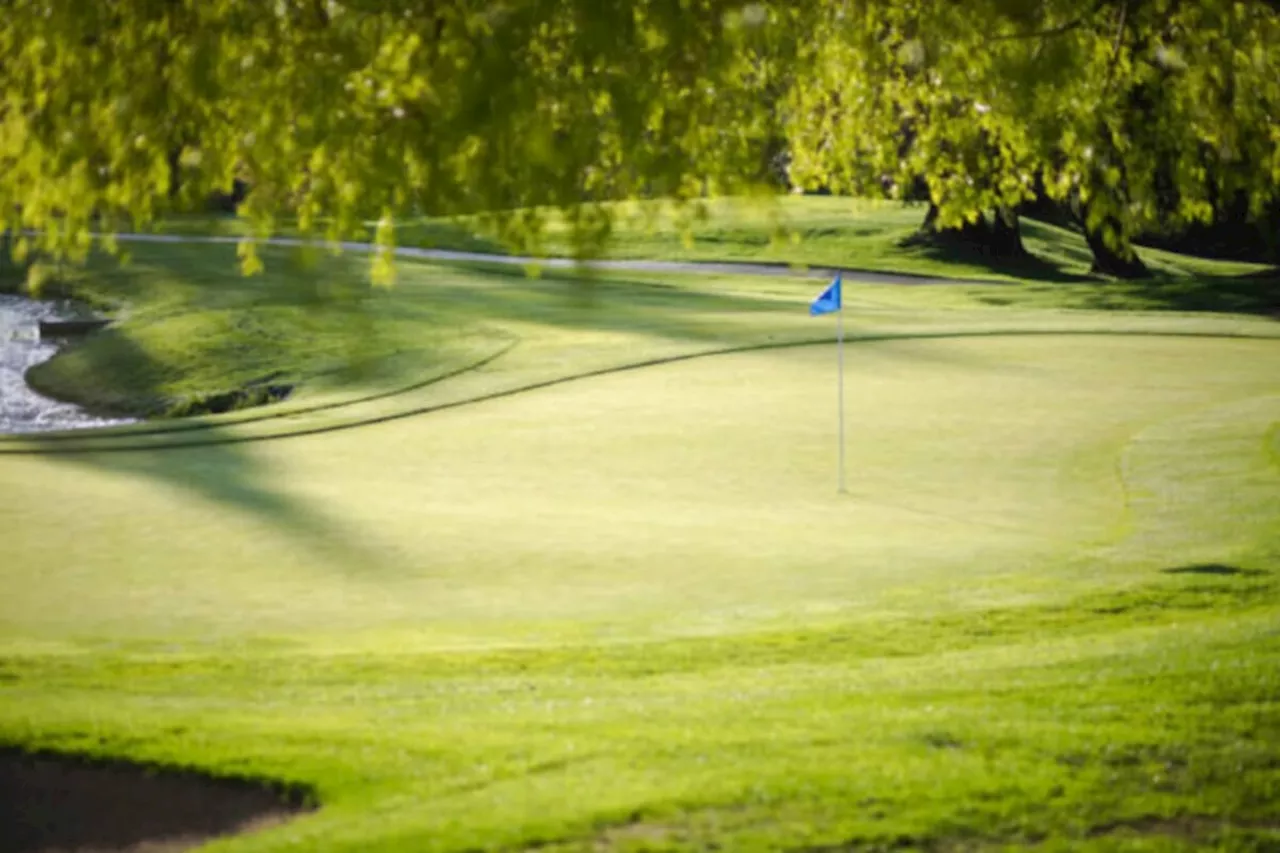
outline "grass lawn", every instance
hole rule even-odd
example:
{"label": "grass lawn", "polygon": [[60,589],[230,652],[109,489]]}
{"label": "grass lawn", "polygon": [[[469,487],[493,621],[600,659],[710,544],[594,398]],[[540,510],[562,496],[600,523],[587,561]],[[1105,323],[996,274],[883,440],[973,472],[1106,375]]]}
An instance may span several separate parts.
{"label": "grass lawn", "polygon": [[[702,217],[692,208],[678,210],[657,202],[611,204],[615,227],[604,254],[610,258],[710,261],[754,261],[896,272],[932,276],[1005,281],[1069,282],[1087,278],[1092,259],[1083,237],[1074,231],[1028,217],[1022,219],[1023,242],[1033,258],[1023,262],[1009,263],[931,247],[900,245],[922,224],[925,205],[845,197],[784,195],[757,199],[727,198],[706,201]],[[471,251],[504,253],[511,249],[482,218],[424,219],[400,223],[396,239],[402,245]],[[1264,269],[1260,265],[1209,260],[1146,247],[1139,253],[1158,278],[1165,281],[1212,278],[1217,289],[1228,283],[1219,280]],[[161,223],[161,232],[235,235],[244,233],[244,224],[233,216],[187,218]],[[568,225],[558,213],[546,211],[542,254],[565,257],[573,252]],[[373,240],[372,222],[368,231],[357,238]]]}
{"label": "grass lawn", "polygon": [[322,808],[285,825],[210,845],[210,850],[598,851],[805,850],[1276,850],[1280,828],[1280,326],[1256,316],[1145,311],[1155,297],[1086,281],[901,288],[851,284],[846,295],[849,493],[835,493],[834,322],[804,314],[821,283],[802,279],[636,275],[526,278],[508,271],[402,263],[395,289],[368,288],[359,258],[302,270],[271,249],[266,279],[237,280],[229,246],[139,246],[127,271],[101,264],[74,283],[81,293],[128,300],[114,331],[48,364],[46,382],[98,401],[170,401],[273,375],[297,389],[277,406],[83,435],[0,439],[0,744],[196,768],[216,775],[275,779],[311,789]]}

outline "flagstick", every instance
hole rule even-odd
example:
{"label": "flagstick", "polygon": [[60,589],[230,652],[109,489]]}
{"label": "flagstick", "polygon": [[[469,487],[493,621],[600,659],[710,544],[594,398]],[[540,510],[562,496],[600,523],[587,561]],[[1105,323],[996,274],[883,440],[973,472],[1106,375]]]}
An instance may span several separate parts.
{"label": "flagstick", "polygon": [[838,317],[838,432],[839,486],[838,491],[842,494],[846,492],[845,463],[844,396],[843,363],[843,343],[844,335],[843,312],[843,304],[837,312]]}

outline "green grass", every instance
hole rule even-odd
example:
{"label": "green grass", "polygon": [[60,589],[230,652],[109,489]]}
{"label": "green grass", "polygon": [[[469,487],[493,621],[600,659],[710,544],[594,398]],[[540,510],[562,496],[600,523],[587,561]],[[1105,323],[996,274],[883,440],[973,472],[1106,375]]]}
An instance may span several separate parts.
{"label": "green grass", "polygon": [[430,315],[430,307],[369,286],[363,260],[352,256],[310,258],[295,250],[264,249],[271,264],[265,275],[251,278],[237,276],[231,247],[144,247],[124,266],[99,258],[86,269],[67,272],[58,288],[118,316],[112,327],[30,371],[29,382],[41,392],[109,413],[150,416],[179,411],[207,397],[258,384],[296,385],[304,402],[329,389],[399,384],[404,379],[456,368],[503,344],[483,333],[457,329]]}
{"label": "green grass", "polygon": [[[395,289],[365,287],[360,262],[307,273],[274,256],[267,279],[234,279],[227,247],[136,247],[133,267],[84,277],[76,287],[128,295],[109,371],[93,358],[64,373],[68,386],[121,395],[194,393],[278,370],[299,384],[297,396],[281,406],[79,437],[0,439],[0,743],[282,780],[312,789],[322,808],[292,823],[209,849],[666,851],[723,850],[1274,850],[1280,836],[1280,328],[1257,316],[1144,312],[1150,297],[1091,283],[900,288],[852,284],[846,296],[850,493],[835,493],[833,322],[804,315],[820,281],[636,275],[531,279],[497,270],[402,263]],[[214,334],[228,322],[254,324],[233,350]]]}
{"label": "green grass", "polygon": [[1275,841],[1276,663],[1273,580],[1170,580],[1136,596],[1084,599],[1061,607],[982,612],[943,623],[909,618],[829,630],[638,646],[583,645],[503,652],[317,651],[256,647],[139,649],[12,659],[7,667],[6,731],[42,747],[200,764],[228,773],[269,774],[313,787],[325,807],[312,817],[221,849],[433,850],[542,848],[567,850],[830,849],[994,849],[1047,839],[1049,849],[1188,848],[1217,840],[1230,849],[1265,849]]}
{"label": "green grass", "polygon": [[[972,255],[922,246],[906,247],[902,241],[916,231],[924,218],[925,205],[843,197],[782,196],[752,200],[733,198],[710,200],[700,217],[693,208],[675,209],[657,202],[612,204],[616,224],[604,254],[611,258],[707,261],[756,261],[883,271],[955,278],[1070,282],[1088,276],[1092,258],[1082,236],[1074,231],[1026,217],[1022,222],[1024,242],[1033,259],[1025,262],[1005,263]],[[427,218],[401,223],[396,235],[400,244],[469,251],[505,253],[510,248],[482,219],[465,217],[451,220]],[[1146,247],[1139,254],[1160,279],[1222,278],[1263,270],[1262,265],[1209,260]],[[163,223],[160,229],[172,233],[244,234],[244,225],[234,218],[197,217]],[[542,251],[551,256],[572,254],[569,229],[559,214],[549,210],[543,214],[546,226]],[[372,229],[356,237],[372,240]]]}

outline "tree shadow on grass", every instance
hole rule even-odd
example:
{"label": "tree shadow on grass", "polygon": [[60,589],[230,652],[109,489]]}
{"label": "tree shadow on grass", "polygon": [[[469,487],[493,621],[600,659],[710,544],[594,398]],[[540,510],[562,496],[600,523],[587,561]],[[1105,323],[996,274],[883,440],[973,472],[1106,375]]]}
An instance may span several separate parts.
{"label": "tree shadow on grass", "polygon": [[313,557],[312,564],[362,574],[386,563],[386,558],[373,543],[345,523],[343,519],[312,502],[298,498],[285,487],[284,475],[273,467],[258,445],[251,443],[217,443],[218,429],[205,434],[211,443],[178,448],[125,450],[52,455],[45,458],[58,464],[150,481],[163,488],[188,493],[207,503],[257,520],[283,534]]}
{"label": "tree shadow on grass", "polygon": [[1240,276],[1208,275],[1175,277],[1156,273],[1149,278],[1136,280],[1112,280],[1065,271],[1064,264],[1085,268],[1092,266],[1092,256],[1085,244],[1073,240],[1065,229],[1023,217],[1021,221],[1023,236],[1038,252],[1019,259],[994,259],[962,244],[921,244],[913,246],[914,252],[935,261],[982,267],[998,273],[1036,282],[1066,285],[1083,285],[1078,307],[1097,310],[1136,309],[1249,314],[1280,317],[1280,267]]}
{"label": "tree shadow on grass", "polygon": [[[534,277],[521,267],[463,263],[455,268],[468,272],[469,280],[446,275],[424,287],[407,290],[403,296],[438,311],[448,311],[503,322],[544,325],[564,329],[640,333],[676,340],[733,344],[773,323],[752,324],[752,318],[777,317],[779,312],[793,312],[801,318],[807,311],[807,299],[716,292],[590,270],[543,269]],[[737,331],[723,322],[730,317],[743,323]]]}
{"label": "tree shadow on grass", "polygon": [[1163,574],[1180,575],[1226,576],[1240,576],[1251,577],[1264,576],[1271,573],[1265,570],[1244,568],[1222,564],[1210,563],[1208,564],[1198,564],[1162,569]]}
{"label": "tree shadow on grass", "polygon": [[[570,271],[534,278],[518,267],[463,276],[446,267],[438,267],[439,275],[416,279],[387,291],[368,287],[368,257],[350,253],[334,258],[322,257],[307,275],[288,266],[288,250],[271,250],[266,275],[252,279],[237,276],[233,249],[226,246],[149,245],[139,248],[137,263],[146,273],[129,280],[128,269],[117,272],[127,300],[130,288],[159,288],[168,301],[140,300],[147,314],[207,310],[250,313],[271,305],[332,313],[354,326],[353,338],[377,337],[383,321],[415,313],[466,323],[478,318],[572,328],[639,332],[690,341],[732,343],[721,322],[726,315],[768,315],[781,307],[794,308],[801,317],[805,302],[702,292],[641,280],[606,278]],[[188,492],[208,503],[256,518],[287,534],[321,563],[353,568],[388,564],[377,546],[322,508],[293,495],[270,465],[271,454],[252,442],[236,443],[235,427],[213,426],[201,433],[202,445],[183,448],[103,447],[56,455],[57,463],[150,480],[163,487]],[[112,359],[131,363],[136,381],[128,393],[152,399],[162,396],[161,382],[173,366],[164,363],[164,354],[145,350],[125,334],[113,342]],[[263,362],[260,373],[270,373],[276,365]],[[590,299],[580,299],[583,286],[589,285]],[[28,438],[39,453],[40,437]],[[49,450],[63,449],[50,438]],[[349,344],[363,354],[358,340]],[[223,343],[211,340],[214,351]]]}
{"label": "tree shadow on grass", "polygon": [[[255,391],[265,381],[290,386],[311,383],[373,386],[383,381],[392,359],[407,350],[427,353],[451,333],[422,306],[398,299],[399,290],[371,285],[369,257],[351,253],[335,255],[323,250],[265,246],[259,251],[266,265],[262,274],[246,277],[239,274],[234,247],[214,244],[141,244],[132,264],[119,269],[103,258],[88,274],[94,279],[85,286],[102,291],[116,291],[136,308],[122,326],[161,344],[191,355],[188,363],[160,365],[181,378],[182,395],[167,402],[162,395],[127,394],[136,398],[155,399],[148,416],[175,404],[198,413],[202,407],[187,404],[204,396],[219,397],[242,390]],[[191,387],[199,381],[202,356],[211,364],[227,366],[231,384]],[[419,324],[421,334],[403,335],[405,321]],[[108,344],[108,335],[87,343],[98,347]],[[211,335],[191,334],[193,325],[201,332],[215,330]],[[251,403],[261,395],[247,395]]]}
{"label": "tree shadow on grass", "polygon": [[1230,276],[1201,276],[1193,278],[1153,278],[1145,280],[1111,282],[1094,296],[1085,298],[1086,307],[1109,308],[1118,300],[1130,308],[1136,307],[1195,312],[1254,314],[1280,318],[1280,272],[1270,271],[1262,275]]}
{"label": "tree shadow on grass", "polygon": [[512,249],[493,237],[482,234],[479,228],[470,225],[464,221],[456,221],[425,218],[397,225],[396,238],[399,245],[427,249],[435,249],[492,254],[508,254]]}
{"label": "tree shadow on grass", "polygon": [[541,268],[536,275],[520,265],[397,259],[400,270],[422,269],[427,275],[401,275],[401,281],[387,289],[370,286],[368,254],[263,247],[261,252],[267,263],[264,275],[247,278],[237,275],[233,246],[168,245],[139,249],[139,257],[183,288],[182,298],[194,303],[247,311],[299,307],[318,320],[332,314],[354,331],[341,354],[352,362],[369,361],[377,347],[380,323],[414,317],[450,330],[491,321],[543,324],[559,328],[641,332],[673,339],[696,341],[726,340],[725,316],[762,316],[786,310],[803,317],[808,300],[711,292],[588,268]]}
{"label": "tree shadow on grass", "polygon": [[334,253],[320,247],[262,245],[257,248],[264,267],[257,275],[242,275],[234,244],[200,243],[143,243],[129,246],[131,261],[121,266],[106,258],[97,257],[90,271],[93,276],[110,276],[107,287],[123,289],[126,300],[134,290],[152,287],[160,292],[162,306],[179,312],[194,307],[205,309],[250,309],[277,306],[301,307],[312,311],[357,313],[376,292],[369,281],[369,257],[348,252]]}
{"label": "tree shadow on grass", "polygon": [[1023,216],[1019,223],[1024,239],[1049,249],[1050,257],[1031,251],[1020,257],[995,257],[976,246],[959,241],[921,241],[915,233],[907,238],[899,245],[918,256],[935,262],[981,268],[996,274],[1042,283],[1097,283],[1098,278],[1069,272],[1064,269],[1061,261],[1055,261],[1052,257],[1063,258],[1087,268],[1093,261],[1088,249],[1076,245],[1066,237],[1063,230]]}
{"label": "tree shadow on grass", "polygon": [[[149,480],[168,488],[189,493],[212,504],[262,520],[314,555],[315,563],[328,566],[363,567],[384,563],[370,543],[321,507],[290,494],[283,481],[284,475],[272,469],[269,454],[250,444],[219,441],[231,436],[233,426],[212,426],[203,432],[207,445],[182,448],[153,449],[104,446],[99,450],[66,454],[56,452],[69,434],[54,436],[43,442],[39,433],[26,436],[32,452],[53,451],[44,457],[58,464],[96,470]],[[128,363],[131,380],[126,392],[138,399],[159,399],[166,393],[159,385],[175,367],[125,334],[113,337],[110,352],[112,362],[95,367],[107,373]],[[223,271],[224,278],[202,284],[183,281],[176,286],[216,288],[227,280],[226,288],[245,291],[237,298],[224,293],[218,297],[246,305],[245,310],[252,310],[252,301],[264,295],[272,299],[286,299],[287,295],[254,293],[251,280],[239,280]],[[331,309],[373,328],[375,319],[350,310],[338,299]],[[264,373],[274,368],[268,361],[259,366]],[[181,264],[170,271],[175,277],[181,271]],[[269,358],[271,349],[262,350]]]}
{"label": "tree shadow on grass", "polygon": [[[457,361],[461,372],[487,362],[509,350],[523,329],[502,329],[501,324],[637,334],[690,345],[688,354],[822,340],[823,332],[805,323],[807,299],[715,292],[687,288],[683,282],[607,277],[577,270],[556,270],[553,274],[534,278],[519,267],[463,267],[405,262],[400,285],[371,289],[357,301],[355,322],[342,314],[346,307],[321,304],[322,310],[335,312],[344,332],[372,340],[386,335],[387,325],[399,327],[399,343],[411,346],[407,360],[395,349],[382,362],[399,364],[395,376],[379,376],[372,397],[361,390],[365,377],[313,372],[312,381],[341,384],[351,400],[382,399],[424,386],[418,378],[424,369],[428,377],[452,376],[457,372],[436,369],[459,356],[456,342],[484,338],[499,342],[478,362],[465,344],[466,366]],[[179,314],[208,308],[204,290],[215,290],[216,311],[235,317],[250,316],[264,304],[296,305],[315,299],[316,284],[290,279],[307,277],[287,268],[287,256],[282,255],[286,269],[275,278],[242,279],[235,275],[234,258],[226,247],[160,246],[144,246],[144,263],[193,293],[179,292],[172,310]],[[139,361],[138,378],[125,396],[152,398],[155,380],[151,368],[166,368],[164,353],[151,358],[124,336],[111,351],[107,370],[117,369],[122,362]],[[229,443],[251,440],[208,420],[182,425],[178,419],[157,421],[141,431],[150,434],[200,429],[203,441]],[[88,452],[108,442],[91,441],[86,448],[80,434],[69,433],[44,437],[28,436],[23,443],[46,444],[51,452]],[[368,271],[366,256],[344,254],[340,270],[326,275],[365,281]],[[311,409],[304,403],[237,415],[235,421],[286,418]],[[261,364],[253,363],[255,380],[265,375],[292,382],[292,374],[281,374],[273,350]],[[227,345],[216,336],[193,346],[218,361]],[[791,328],[777,324],[777,311],[791,313],[801,321]],[[619,365],[635,364],[621,345],[616,356]],[[86,354],[82,372],[96,370],[96,359]],[[585,300],[577,290],[587,281],[594,288]],[[344,344],[336,349],[362,351],[360,344]],[[150,315],[152,302],[143,299],[144,310]],[[675,354],[666,348],[653,357]],[[327,404],[318,408],[333,409],[345,404]],[[432,352],[447,361],[432,360]]]}
{"label": "tree shadow on grass", "polygon": [[[792,308],[802,317],[805,302],[702,292],[640,280],[597,279],[594,297],[585,304],[577,303],[573,290],[582,284],[582,277],[568,273],[534,279],[518,268],[467,277],[439,267],[439,276],[412,281],[389,292],[364,294],[360,300],[369,335],[377,334],[380,320],[401,312],[418,311],[466,321],[481,318],[573,328],[642,332],[681,340],[732,345],[721,321],[727,314],[767,315],[781,307]],[[158,487],[188,493],[210,505],[257,519],[280,531],[316,558],[317,564],[355,572],[393,562],[377,544],[317,503],[299,497],[273,468],[271,451],[252,441],[239,442],[234,426],[211,426],[202,432],[200,446],[154,448],[127,446],[128,433],[119,434],[120,447],[112,448],[108,443],[50,457],[58,464],[154,482]],[[295,304],[324,301],[314,293],[317,284],[289,279],[238,279],[232,254],[224,247],[192,254],[191,247],[165,247],[163,251],[145,252],[141,260],[164,277],[174,279],[174,312],[182,312],[184,299],[199,307],[215,301],[219,310],[251,311],[265,303]],[[163,355],[142,349],[125,336],[115,344],[114,357],[135,363],[142,384],[132,391],[142,395],[159,395],[155,384],[167,373]],[[327,275],[365,281],[354,267],[368,260],[359,256],[344,256],[342,266]],[[32,452],[42,450],[39,436],[29,436]],[[65,449],[51,437],[46,444],[51,452]]]}
{"label": "tree shadow on grass", "polygon": [[[1108,280],[1095,277],[1064,274],[1055,281],[1092,285],[1093,292],[1084,296],[1081,307],[1106,310],[1119,308],[1131,310],[1137,308],[1198,312],[1254,314],[1280,316],[1280,268],[1272,268],[1255,273],[1237,276],[1216,275],[1174,276],[1155,274],[1149,278],[1134,280]],[[1047,247],[1052,254],[1084,268],[1092,265],[1092,255],[1084,244],[1071,241],[1064,229],[1023,218],[1023,233]]]}

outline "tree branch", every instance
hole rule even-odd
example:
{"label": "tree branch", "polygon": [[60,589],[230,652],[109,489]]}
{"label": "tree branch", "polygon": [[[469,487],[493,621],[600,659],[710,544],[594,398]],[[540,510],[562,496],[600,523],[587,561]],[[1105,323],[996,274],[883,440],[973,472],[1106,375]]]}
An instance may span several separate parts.
{"label": "tree branch", "polygon": [[1110,89],[1118,62],[1127,20],[1127,15],[1129,8],[1129,0],[1123,0],[1120,8],[1116,30],[1112,46],[1112,53],[1107,72],[1107,78],[1103,89]]}
{"label": "tree branch", "polygon": [[992,36],[987,40],[993,42],[1014,40],[1045,39],[1055,37],[1079,28],[1083,26],[1089,16],[1083,15],[1063,25],[1039,31],[1006,33]]}
{"label": "tree branch", "polygon": [[[1057,26],[1035,31],[1005,33],[992,36],[987,40],[990,42],[1037,39],[1043,40],[1059,36],[1083,27],[1094,16],[1113,0],[1097,0],[1094,4],[1073,20]],[[1280,4],[1280,0],[1274,1]]]}

